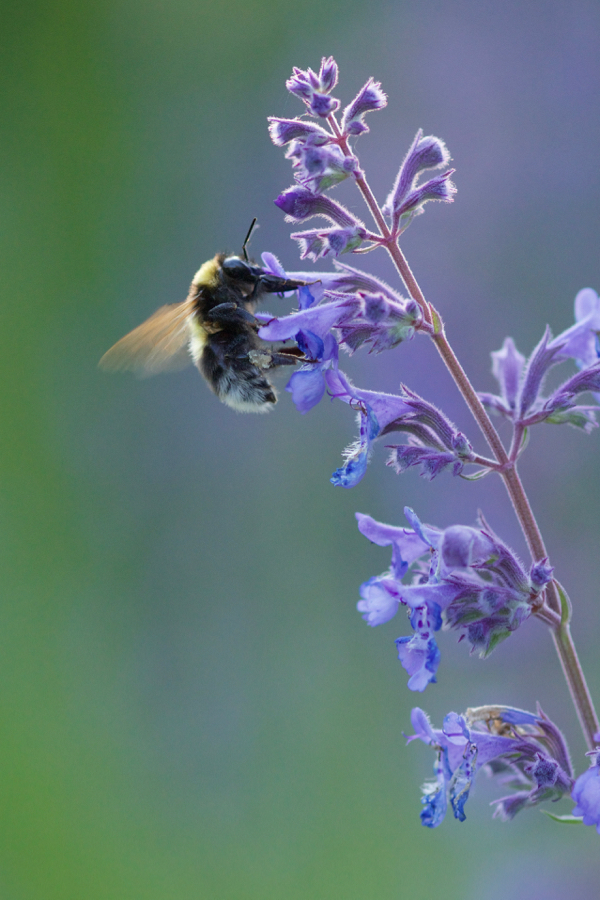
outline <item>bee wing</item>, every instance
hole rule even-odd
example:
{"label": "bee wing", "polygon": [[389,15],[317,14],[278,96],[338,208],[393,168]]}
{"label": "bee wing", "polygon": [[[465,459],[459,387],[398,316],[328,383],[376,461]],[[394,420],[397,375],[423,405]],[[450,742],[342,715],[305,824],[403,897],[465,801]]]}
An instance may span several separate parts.
{"label": "bee wing", "polygon": [[122,338],[104,354],[99,363],[100,367],[111,372],[131,370],[142,376],[149,376],[160,372],[180,370],[193,362],[187,347],[190,337],[190,322],[193,315],[193,305],[189,299],[181,303],[164,306],[160,308],[146,321]]}

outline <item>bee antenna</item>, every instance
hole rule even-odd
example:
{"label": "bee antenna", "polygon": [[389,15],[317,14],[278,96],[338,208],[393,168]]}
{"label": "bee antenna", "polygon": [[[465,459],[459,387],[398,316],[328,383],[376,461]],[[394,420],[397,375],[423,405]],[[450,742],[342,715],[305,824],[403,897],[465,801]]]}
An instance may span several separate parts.
{"label": "bee antenna", "polygon": [[245,261],[248,262],[248,255],[246,249],[251,237],[253,231],[255,227],[258,219],[254,217],[242,246],[242,251]]}

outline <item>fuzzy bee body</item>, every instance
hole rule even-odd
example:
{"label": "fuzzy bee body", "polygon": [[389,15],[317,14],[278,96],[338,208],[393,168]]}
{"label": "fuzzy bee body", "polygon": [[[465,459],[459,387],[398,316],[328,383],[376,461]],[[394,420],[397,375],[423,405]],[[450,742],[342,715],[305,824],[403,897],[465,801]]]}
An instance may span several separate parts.
{"label": "fuzzy bee body", "polygon": [[265,375],[266,370],[284,365],[292,365],[304,357],[297,347],[274,350],[259,338],[257,332],[260,324],[253,315],[256,305],[263,294],[291,291],[305,283],[278,277],[239,257],[217,254],[213,259],[204,263],[194,277],[186,300],[180,303],[162,307],[147,320],[115,344],[101,359],[100,366],[109,371],[132,370],[144,375],[180,368],[193,360],[210,387],[220,400],[237,411],[252,412],[267,412],[277,400],[273,386]]}

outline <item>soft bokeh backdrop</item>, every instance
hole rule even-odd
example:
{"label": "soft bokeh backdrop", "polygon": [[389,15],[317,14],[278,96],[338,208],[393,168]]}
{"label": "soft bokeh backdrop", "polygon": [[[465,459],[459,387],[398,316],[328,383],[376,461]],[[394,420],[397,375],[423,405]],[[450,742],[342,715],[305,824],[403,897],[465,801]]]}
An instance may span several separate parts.
{"label": "soft bokeh backdrop", "polygon": [[[370,74],[381,80],[391,99],[358,147],[372,185],[382,200],[418,126],[445,139],[453,155],[459,192],[453,206],[432,205],[407,233],[403,246],[426,294],[442,309],[454,345],[480,389],[492,389],[489,355],[509,332],[528,353],[547,321],[556,333],[571,323],[573,295],[583,286],[599,287],[600,6],[593,0],[399,0],[392,2],[257,0],[127,0],[16,2],[2,3],[1,279],[2,411],[0,674],[0,897],[4,900],[252,900],[444,898],[589,898],[598,889],[598,838],[593,829],[559,827],[534,810],[508,826],[492,819],[488,804],[502,789],[482,779],[468,804],[465,824],[449,819],[434,833],[419,825],[419,787],[433,764],[427,747],[403,744],[411,706],[418,702],[439,722],[446,711],[493,701],[532,708],[536,700],[567,730],[578,770],[584,768],[583,743],[545,629],[532,621],[483,664],[444,633],[439,684],[412,696],[393,650],[402,622],[368,630],[354,609],[359,583],[388,566],[388,552],[368,545],[355,528],[356,509],[396,523],[406,502],[432,524],[473,523],[478,506],[512,545],[526,553],[501,485],[393,475],[380,448],[364,482],[351,492],[333,488],[327,481],[355,427],[348,408],[327,402],[301,418],[285,393],[274,415],[244,418],[216,402],[194,370],[147,381],[99,374],[95,362],[114,341],[163,303],[184,298],[192,273],[218,249],[238,250],[252,216],[260,220],[252,251],[272,250],[289,269],[299,262],[273,198],[290,183],[289,165],[267,139],[265,117],[301,112],[283,85],[293,65],[314,66],[331,53],[341,65],[341,96],[348,101]],[[598,643],[599,437],[540,426],[523,461],[523,473],[555,564],[576,605],[574,631],[592,688],[600,698]],[[477,441],[474,428],[433,349],[422,339],[376,359],[357,355],[346,368],[365,387],[395,388],[401,380],[439,404]],[[385,258],[363,260],[386,279],[394,276]],[[360,211],[360,200],[343,184],[338,195]]]}

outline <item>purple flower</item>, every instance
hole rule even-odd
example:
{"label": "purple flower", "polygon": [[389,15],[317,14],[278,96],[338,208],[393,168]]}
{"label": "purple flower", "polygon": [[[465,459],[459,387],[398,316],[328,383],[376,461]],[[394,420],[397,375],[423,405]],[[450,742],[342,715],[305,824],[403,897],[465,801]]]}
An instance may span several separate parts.
{"label": "purple flower", "polygon": [[388,425],[409,409],[401,397],[394,395],[359,389],[354,386],[340,370],[330,369],[324,375],[331,395],[352,406],[357,409],[360,433],[357,441],[345,450],[345,464],[335,471],[330,480],[334,485],[349,488],[355,486],[365,474],[373,442]]}
{"label": "purple flower", "polygon": [[366,343],[371,344],[369,352],[379,353],[392,348],[404,341],[412,338],[416,328],[422,324],[422,315],[417,303],[412,300],[391,300],[381,293],[379,294],[359,293],[363,305],[355,316],[344,323],[340,330],[340,341],[351,354]]}
{"label": "purple flower", "polygon": [[292,141],[285,157],[292,160],[292,167],[296,170],[295,177],[299,184],[310,187],[314,193],[321,193],[351,176],[355,176],[359,171],[358,162],[355,156],[345,156],[338,146],[323,142],[319,135],[311,135],[305,141]]}
{"label": "purple flower", "polygon": [[576,779],[571,795],[576,804],[572,815],[582,817],[584,825],[595,825],[599,835],[600,833],[600,747],[586,754],[592,758],[592,764],[590,768]]}
{"label": "purple flower", "polygon": [[294,67],[292,76],[286,83],[287,90],[304,100],[311,113],[316,116],[326,117],[339,108],[339,101],[328,96],[329,92],[334,88],[337,82],[338,72],[337,65],[332,57],[322,59],[320,70],[318,74],[311,69],[304,70]]}
{"label": "purple flower", "polygon": [[315,216],[321,216],[342,227],[350,227],[363,224],[344,207],[323,194],[316,194],[306,188],[299,186],[295,186],[286,190],[273,202],[286,213],[286,222],[301,222]]}
{"label": "purple flower", "polygon": [[413,610],[410,620],[414,633],[411,637],[401,637],[395,640],[400,662],[410,676],[407,685],[410,690],[423,692],[428,684],[436,682],[436,674],[440,659],[440,652],[432,633],[439,630],[442,625],[441,611],[438,605],[433,602],[423,604]]}
{"label": "purple flower", "polygon": [[[526,362],[509,337],[505,340],[502,350],[492,353],[494,374],[500,383],[501,395],[485,394],[478,395],[484,404],[522,426],[528,426],[545,421],[554,424],[570,424],[589,433],[597,424],[594,411],[596,407],[576,405],[578,394],[590,391],[600,403],[600,371],[598,334],[600,330],[600,299],[592,289],[586,288],[578,293],[575,302],[576,324],[554,339],[548,327],[541,340]],[[544,398],[541,393],[546,375],[552,367],[568,358],[573,358],[582,371],[555,390],[550,397]]]}
{"label": "purple flower", "polygon": [[297,67],[293,67],[293,73],[290,79],[286,82],[286,86],[289,91],[305,100],[310,98],[311,93],[316,90],[327,93],[333,89],[337,83],[338,75],[338,67],[333,57],[322,57],[321,66],[318,74],[311,69],[303,70]]}
{"label": "purple flower", "polygon": [[492,353],[492,371],[500,386],[502,398],[508,411],[514,410],[518,393],[521,376],[525,362],[525,358],[517,349],[512,338],[507,337],[501,349]]}
{"label": "purple flower", "polygon": [[470,443],[466,438],[440,410],[402,385],[402,394],[411,410],[410,414],[389,425],[386,432],[403,431],[409,433],[409,443],[402,445],[388,445],[392,452],[387,464],[394,467],[396,472],[400,474],[410,467],[418,465],[422,467],[422,475],[430,480],[452,465],[453,475],[461,474],[465,464],[474,461],[474,452]]}
{"label": "purple flower", "polygon": [[388,621],[396,615],[401,599],[399,588],[395,578],[383,575],[370,579],[361,585],[359,590],[361,599],[357,604],[357,608],[368,625],[374,627]]}
{"label": "purple flower", "polygon": [[447,164],[450,156],[444,142],[433,136],[422,137],[422,130],[419,130],[401,166],[392,189],[383,208],[383,212],[391,218],[395,230],[402,219],[402,231],[407,226],[415,215],[423,211],[423,204],[428,200],[441,200],[451,202],[456,189],[449,180],[451,170],[419,186],[417,184],[418,177],[424,170],[436,168]]}
{"label": "purple flower", "polygon": [[347,318],[351,317],[360,300],[350,296],[318,305],[313,305],[308,308],[281,318],[273,318],[260,328],[259,335],[263,340],[272,341],[281,341],[294,338],[299,331],[311,332],[322,338],[333,328],[337,327]]}
{"label": "purple flower", "polygon": [[293,141],[304,141],[310,137],[312,137],[324,144],[330,142],[331,136],[321,126],[303,119],[287,119],[275,117],[268,117],[269,124],[268,128],[271,139],[275,145],[281,147]]}
{"label": "purple flower", "polygon": [[342,132],[351,135],[357,135],[368,132],[369,128],[364,122],[364,117],[367,112],[380,109],[387,105],[387,96],[381,89],[381,83],[369,78],[356,97],[344,110],[341,125]]}
{"label": "purple flower", "polygon": [[423,690],[434,678],[439,662],[439,653],[432,634],[443,621],[446,627],[458,630],[481,656],[487,656],[496,645],[531,615],[532,606],[540,592],[552,577],[552,569],[546,559],[533,566],[529,576],[515,555],[481,519],[482,528],[454,525],[442,531],[423,524],[408,506],[405,513],[413,529],[405,529],[379,523],[367,516],[357,514],[359,529],[368,539],[381,546],[392,545],[392,562],[390,570],[361,584],[358,608],[369,625],[375,626],[391,619],[402,604],[411,611],[411,623],[416,634],[396,640],[400,661],[410,674],[409,689]]}
{"label": "purple flower", "polygon": [[332,334],[327,334],[323,340],[311,333],[300,332],[297,336],[297,344],[309,358],[314,359],[314,363],[305,365],[291,376],[286,386],[285,390],[292,394],[292,399],[298,411],[304,414],[320,402],[325,392],[323,373],[326,369],[337,366],[338,356],[338,345]]}
{"label": "purple flower", "polygon": [[550,348],[557,348],[559,359],[574,358],[581,367],[594,364],[599,358],[597,337],[600,332],[600,299],[595,291],[590,288],[585,288],[577,294],[574,305],[576,323],[552,340]]}
{"label": "purple flower", "polygon": [[542,388],[545,377],[550,368],[559,361],[559,353],[560,345],[551,340],[551,333],[548,326],[541,340],[534,350],[526,364],[523,376],[523,381],[520,392],[518,408],[520,420],[524,418],[527,412],[535,403]]}
{"label": "purple flower", "polygon": [[330,255],[337,256],[342,253],[353,251],[361,245],[366,235],[364,227],[357,225],[346,228],[336,228],[321,230],[314,230],[294,233],[290,236],[300,244],[301,258],[309,258],[316,262],[319,258],[323,258]]}
{"label": "purple flower", "polygon": [[450,800],[455,818],[465,821],[464,809],[475,774],[485,766],[492,775],[501,775],[501,782],[517,784],[519,791],[497,801],[496,815],[510,819],[520,810],[547,800],[557,800],[571,789],[573,783],[571,766],[565,741],[560,731],[538,707],[538,714],[503,706],[486,706],[468,710],[464,715],[449,713],[445,718],[441,729],[434,729],[425,713],[419,708],[412,709],[411,720],[415,733],[407,742],[418,738],[437,751],[434,766],[435,781],[424,786],[421,820],[426,827],[437,827],[443,819]]}

